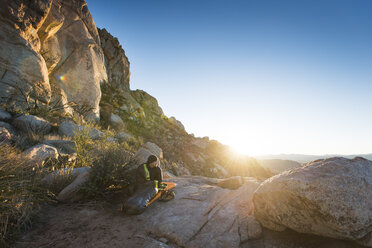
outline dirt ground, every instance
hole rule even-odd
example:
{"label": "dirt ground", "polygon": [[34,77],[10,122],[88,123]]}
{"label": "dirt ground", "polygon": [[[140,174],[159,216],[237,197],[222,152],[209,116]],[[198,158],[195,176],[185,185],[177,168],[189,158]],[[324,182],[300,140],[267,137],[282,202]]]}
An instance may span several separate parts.
{"label": "dirt ground", "polygon": [[[65,204],[47,205],[43,207],[39,220],[32,229],[28,231],[15,243],[14,247],[19,248],[45,248],[54,247],[58,248],[77,247],[94,247],[98,248],[103,247],[126,247],[130,248],[143,247],[149,248],[162,247],[179,247],[165,239],[158,239],[150,235],[143,230],[143,221],[136,216],[130,216],[123,214],[120,210],[121,203],[117,202],[110,204],[95,203],[77,204]],[[299,234],[292,231],[276,232],[264,229],[262,237],[256,240],[251,240],[245,243],[241,244],[241,248],[300,248],[352,248],[363,247],[351,242],[318,237],[318,236]]]}
{"label": "dirt ground", "polygon": [[25,233],[21,238],[14,246],[18,248],[41,248],[54,247],[58,248],[75,247],[163,247],[167,247],[165,244],[152,238],[143,231],[141,220],[135,216],[124,215],[120,210],[121,203],[111,205],[95,203],[67,205],[69,204],[48,205],[43,207],[39,220],[32,229]]}

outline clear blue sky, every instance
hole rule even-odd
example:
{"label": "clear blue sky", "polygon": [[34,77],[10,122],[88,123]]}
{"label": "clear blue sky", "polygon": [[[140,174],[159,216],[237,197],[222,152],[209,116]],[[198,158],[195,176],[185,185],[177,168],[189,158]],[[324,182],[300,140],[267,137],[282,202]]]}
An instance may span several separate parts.
{"label": "clear blue sky", "polygon": [[109,1],[87,0],[89,8],[98,27],[104,27],[120,41],[131,63],[131,88],[144,90],[156,97],[167,116],[174,116],[184,124],[187,131],[198,136],[209,136],[250,155],[289,153],[318,154],[332,153],[347,154],[372,153],[372,1],[366,0],[295,0],[291,1],[208,0],[153,0]]}

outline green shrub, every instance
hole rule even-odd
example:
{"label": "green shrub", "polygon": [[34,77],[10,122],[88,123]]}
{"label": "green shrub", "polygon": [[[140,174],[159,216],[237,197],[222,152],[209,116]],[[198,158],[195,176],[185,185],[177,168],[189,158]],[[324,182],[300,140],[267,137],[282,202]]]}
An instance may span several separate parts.
{"label": "green shrub", "polygon": [[88,183],[84,186],[82,190],[87,198],[105,198],[109,195],[123,189],[128,183],[128,175],[125,166],[129,161],[132,155],[130,152],[128,152],[118,145],[112,143],[102,142],[96,150],[98,154],[96,160],[94,160],[90,174],[90,179]]}
{"label": "green shrub", "polygon": [[94,148],[95,144],[93,140],[89,137],[89,132],[90,132],[89,128],[84,128],[82,129],[76,130],[75,134],[73,138],[73,139],[75,143],[77,156],[76,161],[75,167],[84,167],[91,166],[95,158],[95,155],[91,152]]}

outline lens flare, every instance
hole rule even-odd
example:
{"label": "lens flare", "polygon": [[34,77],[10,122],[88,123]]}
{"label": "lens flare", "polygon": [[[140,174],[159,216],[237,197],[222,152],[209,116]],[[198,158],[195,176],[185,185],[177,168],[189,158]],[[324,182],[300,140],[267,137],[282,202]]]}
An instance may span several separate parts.
{"label": "lens flare", "polygon": [[66,76],[62,75],[58,76],[58,77],[60,81],[65,81],[66,80]]}

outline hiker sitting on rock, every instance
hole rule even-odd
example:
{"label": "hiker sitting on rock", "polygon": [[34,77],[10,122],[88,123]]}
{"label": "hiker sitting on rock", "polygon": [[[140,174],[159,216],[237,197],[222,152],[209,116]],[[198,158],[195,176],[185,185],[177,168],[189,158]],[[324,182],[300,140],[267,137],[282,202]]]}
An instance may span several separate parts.
{"label": "hiker sitting on rock", "polygon": [[[162,171],[160,167],[158,166],[159,164],[159,159],[154,155],[150,155],[148,158],[146,163],[142,164],[137,168],[136,175],[136,189],[140,188],[142,184],[143,185],[149,182],[150,181],[154,182],[154,186],[159,189],[161,190],[162,188]],[[174,192],[170,191],[162,191],[161,197],[158,199],[164,201],[170,200],[174,198]]]}
{"label": "hiker sitting on rock", "polygon": [[136,175],[136,188],[138,188],[142,185],[147,183],[149,181],[154,181],[155,185],[158,186],[158,184],[162,182],[162,171],[160,167],[158,165],[158,160],[157,156],[151,154],[148,158],[146,163],[142,164],[137,168]]}

